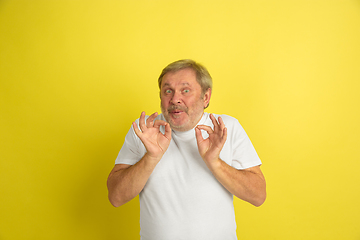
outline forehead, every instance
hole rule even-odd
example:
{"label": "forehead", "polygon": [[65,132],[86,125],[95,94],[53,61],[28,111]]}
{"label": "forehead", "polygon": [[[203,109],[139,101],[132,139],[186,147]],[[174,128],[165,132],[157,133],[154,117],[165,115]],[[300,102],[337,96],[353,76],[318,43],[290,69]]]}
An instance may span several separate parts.
{"label": "forehead", "polygon": [[168,86],[174,87],[177,86],[182,86],[186,85],[189,86],[200,87],[200,86],[196,79],[196,74],[194,70],[192,69],[186,68],[188,69],[182,69],[175,72],[169,72],[164,75],[162,79],[161,87]]}

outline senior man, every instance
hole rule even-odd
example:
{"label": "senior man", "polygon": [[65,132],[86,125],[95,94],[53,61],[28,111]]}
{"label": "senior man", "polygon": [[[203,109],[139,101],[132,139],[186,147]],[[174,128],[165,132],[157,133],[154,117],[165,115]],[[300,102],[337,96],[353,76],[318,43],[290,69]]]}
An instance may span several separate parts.
{"label": "senior man", "polygon": [[154,113],[147,117],[143,111],[140,118],[135,121],[126,136],[124,144],[119,153],[108,179],[109,200],[116,207],[126,203],[138,195],[140,200],[140,235],[142,240],[198,240],[202,239],[227,240],[237,239],[235,218],[233,202],[233,195],[256,206],[262,205],[266,197],[266,186],[264,177],[260,169],[261,162],[251,142],[242,127],[236,119],[226,115],[217,115],[204,112],[210,101],[212,90],[212,79],[206,68],[192,60],[180,60],[170,64],[164,68],[158,80],[160,92],[162,114]]}

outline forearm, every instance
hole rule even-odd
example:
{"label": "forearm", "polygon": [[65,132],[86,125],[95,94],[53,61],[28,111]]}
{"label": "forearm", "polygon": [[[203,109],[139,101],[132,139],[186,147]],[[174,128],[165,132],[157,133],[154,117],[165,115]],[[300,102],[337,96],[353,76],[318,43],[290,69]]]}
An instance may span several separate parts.
{"label": "forearm", "polygon": [[153,159],[150,159],[146,153],[141,160],[134,165],[127,168],[116,169],[116,166],[108,177],[107,185],[109,194],[109,200],[113,206],[118,207],[124,204],[137,196],[141,192],[154,169],[158,161]]}
{"label": "forearm", "polygon": [[211,166],[208,166],[209,168],[220,183],[231,193],[237,197],[254,205],[255,206],[260,206],[265,201],[266,197],[266,186],[265,179],[259,167],[255,167],[243,170],[238,170],[230,166],[223,161],[219,159],[216,163]]}

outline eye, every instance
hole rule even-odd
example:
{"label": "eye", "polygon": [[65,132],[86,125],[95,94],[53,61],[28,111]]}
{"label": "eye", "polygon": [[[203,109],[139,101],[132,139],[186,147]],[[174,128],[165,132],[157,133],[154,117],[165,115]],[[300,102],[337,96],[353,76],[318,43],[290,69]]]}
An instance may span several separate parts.
{"label": "eye", "polygon": [[173,92],[169,89],[168,89],[164,91],[166,92],[165,93],[169,94]]}
{"label": "eye", "polygon": [[189,93],[191,91],[189,89],[185,89],[184,92],[185,93]]}

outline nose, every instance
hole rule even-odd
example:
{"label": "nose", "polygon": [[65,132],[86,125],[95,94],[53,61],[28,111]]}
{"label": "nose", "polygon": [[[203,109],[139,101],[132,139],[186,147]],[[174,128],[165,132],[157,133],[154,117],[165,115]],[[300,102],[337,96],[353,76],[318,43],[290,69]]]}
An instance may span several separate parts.
{"label": "nose", "polygon": [[176,91],[175,91],[171,99],[171,103],[174,104],[180,104],[182,100],[181,99],[181,93]]}

